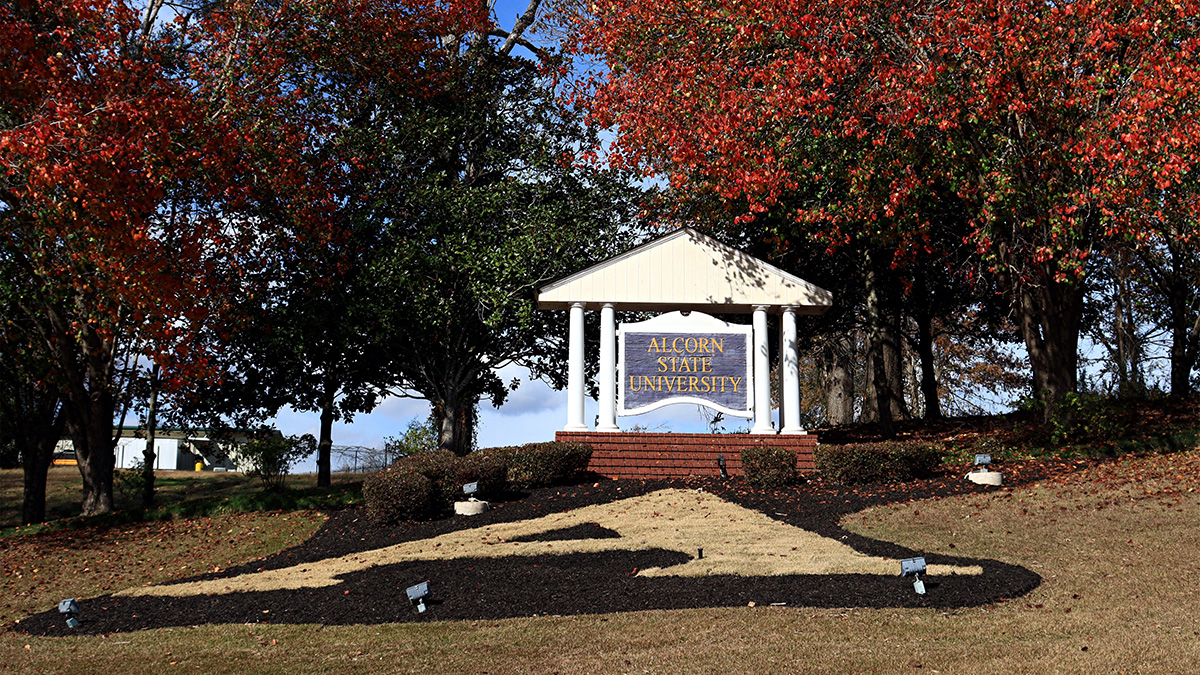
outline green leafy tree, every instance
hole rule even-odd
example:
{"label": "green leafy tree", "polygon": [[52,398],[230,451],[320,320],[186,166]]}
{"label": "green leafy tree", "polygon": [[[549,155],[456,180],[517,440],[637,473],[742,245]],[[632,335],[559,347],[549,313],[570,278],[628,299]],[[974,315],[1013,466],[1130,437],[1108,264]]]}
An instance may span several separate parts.
{"label": "green leafy tree", "polygon": [[485,397],[499,407],[508,391],[495,372],[509,363],[518,363],[561,387],[565,357],[566,318],[559,313],[539,312],[534,304],[537,286],[619,252],[635,234],[631,217],[635,196],[624,176],[575,161],[578,149],[595,147],[597,140],[574,111],[559,104],[540,64],[480,46],[482,54],[456,67],[455,78],[442,95],[406,121],[429,145],[419,156],[401,152],[386,158],[395,168],[420,161],[423,171],[390,183],[381,193],[389,197],[378,205],[385,216],[384,245],[374,273],[390,301],[389,326],[397,355],[401,387],[431,401],[440,447],[461,454],[470,451],[477,404]]}
{"label": "green leafy tree", "polygon": [[[218,394],[214,399],[239,400],[268,416],[285,403],[322,413],[318,474],[327,481],[331,421],[371,408],[382,391],[426,398],[432,403],[441,447],[463,453],[472,445],[476,406],[483,397],[501,405],[508,390],[494,371],[516,361],[560,384],[566,318],[536,311],[536,286],[615,251],[627,237],[632,196],[621,175],[578,164],[574,158],[599,144],[577,115],[555,97],[554,80],[560,61],[523,37],[541,2],[535,0],[508,31],[498,27],[484,2],[426,2],[418,0],[305,2],[283,3],[233,2],[212,16],[204,49],[211,76],[205,85],[230,102],[226,112],[251,141],[245,151],[257,158],[244,209],[251,219],[273,222],[295,236],[248,313],[261,318],[231,341],[234,363],[226,377],[247,395]],[[536,60],[514,55],[517,48],[533,53]]]}

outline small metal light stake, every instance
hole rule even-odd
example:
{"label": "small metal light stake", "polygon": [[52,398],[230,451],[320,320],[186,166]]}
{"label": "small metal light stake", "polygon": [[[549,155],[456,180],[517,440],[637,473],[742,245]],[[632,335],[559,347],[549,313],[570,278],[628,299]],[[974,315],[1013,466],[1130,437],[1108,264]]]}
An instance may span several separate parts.
{"label": "small metal light stake", "polygon": [[478,482],[472,482],[463,485],[463,490],[464,494],[470,497],[478,492]]}
{"label": "small metal light stake", "polygon": [[730,478],[726,468],[726,463],[725,458],[723,454],[719,454],[717,457],[717,463],[720,470],[720,474],[723,479]]}
{"label": "small metal light stake", "polygon": [[990,454],[976,454],[975,456],[974,465],[978,467],[979,466],[989,466],[992,462],[992,458]]}
{"label": "small metal light stake", "polygon": [[80,625],[77,616],[80,612],[76,599],[71,598],[61,600],[58,605],[58,609],[60,613],[67,616],[66,622],[69,628],[76,628]]}
{"label": "small metal light stake", "polygon": [[425,603],[429,598],[431,594],[428,582],[422,582],[406,589],[406,593],[410,603],[416,606],[419,613],[425,612],[427,608]]}
{"label": "small metal light stake", "polygon": [[703,559],[703,549],[702,547],[697,549],[697,559]]}
{"label": "small metal light stake", "polygon": [[925,586],[919,575],[926,572],[926,562],[924,557],[915,557],[901,560],[901,575],[904,577],[912,576],[915,578],[914,585],[915,592],[919,595],[925,594]]}

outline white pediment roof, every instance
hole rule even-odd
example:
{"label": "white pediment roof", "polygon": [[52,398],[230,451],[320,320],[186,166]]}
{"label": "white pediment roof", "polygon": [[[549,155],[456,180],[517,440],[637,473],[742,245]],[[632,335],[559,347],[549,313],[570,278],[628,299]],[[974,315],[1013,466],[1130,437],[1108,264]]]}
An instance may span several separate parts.
{"label": "white pediment roof", "polygon": [[680,229],[572,275],[539,288],[538,304],[541,309],[567,309],[574,303],[585,303],[589,309],[598,309],[601,304],[611,304],[618,310],[649,311],[692,310],[719,313],[749,313],[757,306],[766,306],[775,311],[792,306],[801,314],[821,314],[832,305],[832,293],[689,228]]}

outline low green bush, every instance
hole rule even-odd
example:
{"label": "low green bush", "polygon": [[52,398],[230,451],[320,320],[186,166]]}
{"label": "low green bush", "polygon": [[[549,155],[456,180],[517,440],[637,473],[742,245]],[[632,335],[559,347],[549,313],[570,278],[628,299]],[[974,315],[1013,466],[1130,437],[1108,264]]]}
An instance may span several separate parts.
{"label": "low green bush", "polygon": [[391,525],[403,521],[430,517],[438,512],[435,484],[426,476],[410,467],[394,464],[366,477],[362,487],[367,516],[374,522],[381,525]]}
{"label": "low green bush", "polygon": [[779,488],[794,482],[797,478],[796,464],[797,460],[796,453],[786,448],[766,446],[750,446],[741,451],[742,468],[747,482],[754,487],[770,489]]}
{"label": "low green bush", "polygon": [[564,482],[586,467],[592,451],[589,445],[551,442],[529,444],[522,446],[485,449],[459,457],[448,451],[438,450],[419,452],[400,458],[390,466],[368,477],[363,483],[363,496],[369,517],[378,524],[392,524],[404,520],[434,517],[450,509],[454,502],[464,500],[463,485],[478,482],[477,498],[496,497],[505,492],[510,484],[519,488],[539,487]]}
{"label": "low green bush", "polygon": [[891,442],[818,446],[815,455],[816,466],[822,477],[831,482],[845,484],[863,484],[885,482],[903,482],[932,476],[941,464],[941,451],[937,446],[920,443]]}
{"label": "low green bush", "polygon": [[473,452],[463,457],[459,458],[456,471],[456,481],[460,500],[462,486],[471,483],[478,483],[478,491],[475,496],[481,499],[488,499],[500,496],[508,489],[508,466],[498,457],[480,452]]}
{"label": "low green bush", "polygon": [[458,482],[458,477],[460,458],[452,452],[445,450],[430,450],[399,458],[393,465],[409,469],[421,474],[430,480],[433,486],[434,510],[439,511],[449,509],[455,500],[463,499],[461,489],[462,483]]}
{"label": "low green bush", "polygon": [[245,475],[259,478],[266,489],[278,490],[283,489],[287,475],[293,465],[313,454],[317,448],[317,439],[309,433],[299,436],[283,436],[265,429],[260,436],[243,445],[236,451],[246,465]]}
{"label": "low green bush", "polygon": [[553,441],[515,446],[480,449],[479,453],[496,458],[507,467],[507,481],[513,488],[523,489],[560,484],[568,481],[587,467],[592,451],[591,445],[580,443],[566,443]]}

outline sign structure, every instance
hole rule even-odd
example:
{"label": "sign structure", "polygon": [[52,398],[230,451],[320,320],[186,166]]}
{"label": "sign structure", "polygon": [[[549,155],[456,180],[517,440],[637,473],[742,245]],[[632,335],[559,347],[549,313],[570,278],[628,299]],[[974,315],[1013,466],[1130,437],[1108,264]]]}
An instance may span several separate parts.
{"label": "sign structure", "polygon": [[676,403],[702,405],[729,415],[748,418],[752,416],[753,373],[751,360],[752,326],[731,324],[698,312],[671,312],[644,322],[624,324],[619,329],[620,353],[619,415],[637,415]]}

